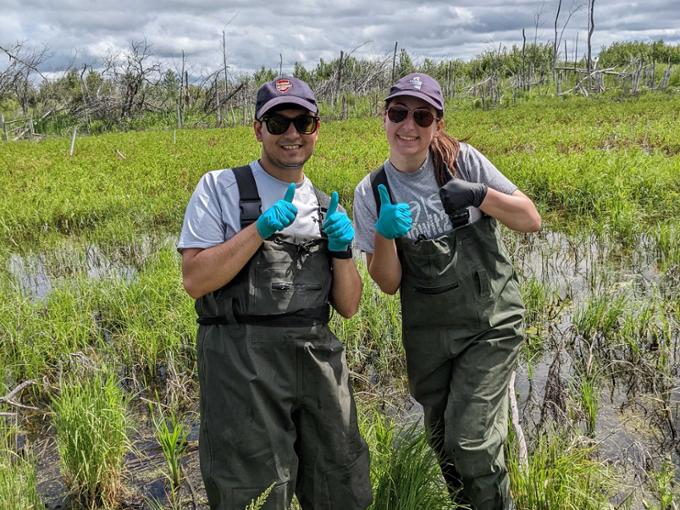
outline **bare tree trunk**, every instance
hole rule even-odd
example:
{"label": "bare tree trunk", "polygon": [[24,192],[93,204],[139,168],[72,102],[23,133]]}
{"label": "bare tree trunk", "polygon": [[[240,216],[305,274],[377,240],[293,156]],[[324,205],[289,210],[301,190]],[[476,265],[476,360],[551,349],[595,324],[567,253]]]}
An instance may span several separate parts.
{"label": "bare tree trunk", "polygon": [[392,63],[391,80],[391,84],[394,84],[395,80],[396,60],[398,41],[395,41]]}
{"label": "bare tree trunk", "polygon": [[522,32],[523,43],[522,48],[522,68],[520,80],[521,80],[521,86],[522,90],[528,90],[527,85],[527,81],[526,58],[526,37],[525,30],[523,27]]}
{"label": "bare tree trunk", "polygon": [[578,57],[578,38],[579,34],[577,31],[576,36],[574,54],[574,69],[575,71],[577,67]]}
{"label": "bare tree trunk", "polygon": [[591,75],[592,71],[592,47],[591,43],[592,35],[594,31],[594,4],[595,0],[589,0],[588,9],[588,22],[587,61],[587,70],[589,77],[589,87],[592,91],[593,86],[592,77]]}
{"label": "bare tree trunk", "polygon": [[180,75],[180,84],[178,97],[177,104],[177,127],[182,130],[183,127],[183,112],[184,84],[185,62],[185,54],[183,49],[182,51],[182,65]]}
{"label": "bare tree trunk", "polygon": [[[223,58],[224,84],[224,94],[225,102],[228,95],[228,71],[227,67],[226,46],[226,37],[224,29],[222,32],[222,42]],[[220,124],[221,126],[222,110],[222,106],[219,100],[219,91],[218,94],[218,115],[220,118]],[[227,106],[226,102],[224,108],[226,113]],[[225,113],[224,118],[228,117]],[[227,123],[225,120],[225,126]]]}
{"label": "bare tree trunk", "polygon": [[217,128],[222,127],[222,107],[220,99],[220,93],[219,88],[218,90],[216,85],[215,103],[216,101],[216,124]]}
{"label": "bare tree trunk", "polygon": [[279,72],[279,76],[283,75],[282,74],[282,55],[280,52],[280,59]]}
{"label": "bare tree trunk", "polygon": [[[559,17],[561,9],[562,0],[558,0],[558,4],[556,13],[554,21],[554,32],[552,68],[552,72],[553,82],[556,83],[557,79],[556,73],[556,69],[558,57],[558,25]],[[559,95],[559,86],[557,92]]]}
{"label": "bare tree trunk", "polygon": [[186,108],[191,108],[191,98],[189,89],[188,84],[188,72],[186,69],[184,72],[184,93],[185,91],[184,103]]}
{"label": "bare tree trunk", "polygon": [[342,82],[342,78],[343,62],[344,52],[341,50],[338,66],[338,70],[336,86],[336,105],[340,98]]}
{"label": "bare tree trunk", "polygon": [[71,140],[69,155],[72,158],[74,154],[75,144],[77,133],[77,126],[74,128]]}
{"label": "bare tree trunk", "polygon": [[8,132],[7,130],[7,126],[5,122],[4,113],[3,115],[0,111],[0,127],[2,128],[3,136],[3,140],[6,142],[10,141],[9,140]]}

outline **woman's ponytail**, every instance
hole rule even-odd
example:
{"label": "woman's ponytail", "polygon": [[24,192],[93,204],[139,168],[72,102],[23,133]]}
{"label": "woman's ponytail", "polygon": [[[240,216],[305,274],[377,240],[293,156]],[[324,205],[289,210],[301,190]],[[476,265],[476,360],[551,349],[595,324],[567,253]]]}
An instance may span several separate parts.
{"label": "woman's ponytail", "polygon": [[459,150],[459,142],[444,131],[443,119],[438,121],[442,123],[441,129],[438,130],[430,145],[430,150],[435,171],[436,181],[440,187],[456,175],[456,160]]}

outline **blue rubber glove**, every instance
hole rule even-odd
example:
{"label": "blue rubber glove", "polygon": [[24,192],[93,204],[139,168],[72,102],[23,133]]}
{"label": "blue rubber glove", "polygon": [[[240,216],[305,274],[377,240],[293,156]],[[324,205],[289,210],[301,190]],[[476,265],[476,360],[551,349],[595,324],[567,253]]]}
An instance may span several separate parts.
{"label": "blue rubber glove", "polygon": [[339,199],[339,194],[334,190],[331,195],[331,199],[322,228],[328,237],[328,249],[332,252],[344,252],[348,250],[354,237],[354,230],[351,222],[346,213],[337,210]]}
{"label": "blue rubber glove", "polygon": [[264,212],[256,221],[256,227],[259,234],[263,239],[267,239],[276,232],[279,231],[292,224],[297,214],[297,209],[292,203],[296,188],[295,182],[291,182],[285,194],[284,198],[279,200]]}
{"label": "blue rubber glove", "polygon": [[412,226],[412,220],[410,208],[406,203],[400,203],[392,204],[388,191],[384,184],[379,184],[378,189],[381,203],[380,210],[380,214],[375,225],[376,231],[382,236],[388,239],[393,239],[406,235]]}

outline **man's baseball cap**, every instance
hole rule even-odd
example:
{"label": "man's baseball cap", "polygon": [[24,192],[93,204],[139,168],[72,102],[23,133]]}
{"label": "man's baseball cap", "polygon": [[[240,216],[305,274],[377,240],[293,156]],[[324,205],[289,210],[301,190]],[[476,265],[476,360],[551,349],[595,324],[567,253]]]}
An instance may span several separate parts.
{"label": "man's baseball cap", "polygon": [[289,104],[303,107],[314,114],[318,113],[318,108],[316,102],[315,96],[310,87],[303,81],[294,77],[286,77],[280,76],[271,81],[266,83],[260,87],[257,93],[256,104],[256,119],[260,119],[270,110],[277,105]]}
{"label": "man's baseball cap", "polygon": [[421,73],[411,73],[398,80],[391,88],[389,94],[385,99],[386,102],[394,98],[401,96],[411,96],[423,100],[443,114],[444,108],[444,98],[439,83],[433,78],[428,75]]}

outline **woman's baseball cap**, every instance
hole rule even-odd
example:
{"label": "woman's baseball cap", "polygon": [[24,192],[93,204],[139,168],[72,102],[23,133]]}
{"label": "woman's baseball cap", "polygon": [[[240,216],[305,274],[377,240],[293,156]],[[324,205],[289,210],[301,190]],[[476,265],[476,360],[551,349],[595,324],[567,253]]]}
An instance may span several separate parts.
{"label": "woman's baseball cap", "polygon": [[440,85],[435,79],[428,75],[421,73],[411,73],[398,80],[391,88],[389,94],[385,99],[386,102],[394,98],[401,96],[411,96],[423,100],[432,106],[438,111],[443,113],[444,109],[444,100]]}
{"label": "woman's baseball cap", "polygon": [[271,81],[264,84],[258,89],[256,100],[256,111],[255,118],[260,119],[270,110],[277,105],[289,104],[303,107],[313,114],[317,114],[318,112],[315,96],[310,87],[303,81],[294,77],[286,77],[280,76]]}

